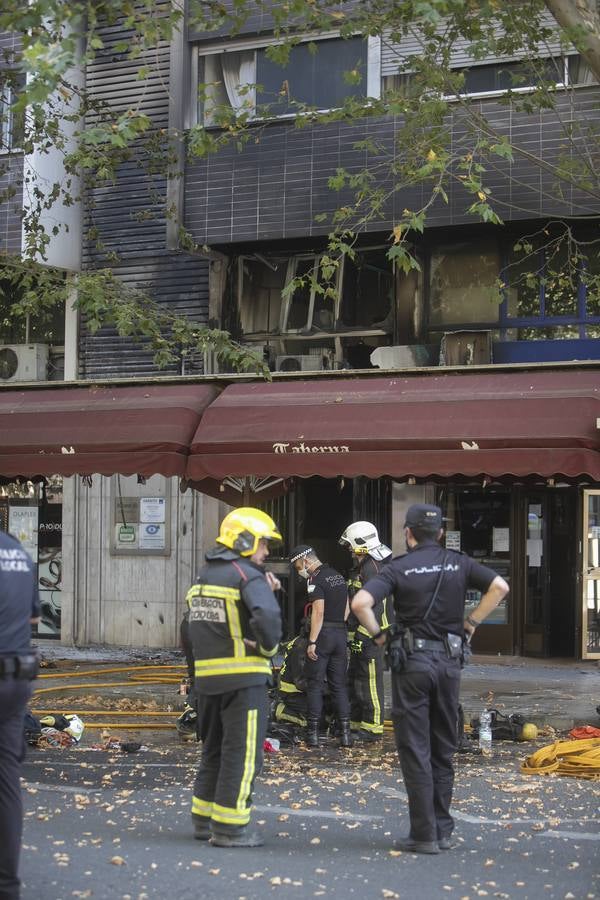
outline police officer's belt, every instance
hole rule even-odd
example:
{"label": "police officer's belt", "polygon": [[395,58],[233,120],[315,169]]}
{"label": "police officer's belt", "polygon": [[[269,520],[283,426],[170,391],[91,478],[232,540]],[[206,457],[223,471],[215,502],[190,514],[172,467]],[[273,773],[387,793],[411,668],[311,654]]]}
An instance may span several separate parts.
{"label": "police officer's belt", "polygon": [[325,621],[322,623],[322,627],[327,628],[335,628],[346,629],[346,622],[337,622]]}
{"label": "police officer's belt", "polygon": [[32,680],[36,677],[38,670],[38,657],[34,654],[29,654],[25,655],[12,657],[0,657],[0,678],[5,679],[12,678],[20,680]]}
{"label": "police officer's belt", "polygon": [[437,651],[446,651],[446,645],[441,641],[437,641],[418,638],[414,638],[412,648],[413,652],[426,650]]}

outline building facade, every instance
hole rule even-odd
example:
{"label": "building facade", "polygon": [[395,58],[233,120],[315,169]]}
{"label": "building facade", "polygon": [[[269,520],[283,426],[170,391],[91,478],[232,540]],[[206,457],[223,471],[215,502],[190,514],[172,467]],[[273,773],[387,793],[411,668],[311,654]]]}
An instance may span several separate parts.
{"label": "building facade", "polygon": [[[163,372],[171,380],[214,385],[216,396],[189,437],[190,463],[175,475],[129,462],[114,469],[57,466],[65,477],[30,481],[40,472],[5,470],[0,509],[8,526],[26,538],[40,565],[40,587],[47,592],[46,631],[68,642],[175,646],[185,590],[227,504],[256,502],[269,508],[286,533],[286,546],[274,567],[287,578],[286,548],[308,540],[334,565],[348,567],[337,538],[352,519],[372,520],[396,552],[403,552],[403,515],[410,502],[440,502],[446,517],[446,542],[496,568],[511,584],[511,592],[490,623],[478,630],[476,650],[510,654],[600,658],[600,492],[597,421],[600,308],[583,272],[600,273],[600,254],[594,244],[599,208],[585,190],[557,194],[543,165],[532,170],[530,157],[557,164],[565,121],[597,121],[600,89],[573,54],[565,56],[566,88],[551,109],[529,113],[504,102],[506,71],[521,61],[456,59],[469,69],[469,93],[498,129],[526,151],[496,166],[493,196],[507,211],[504,225],[483,226],[466,213],[458,195],[433,205],[424,231],[411,240],[419,268],[404,275],[387,257],[390,233],[402,208],[419,208],[425,197],[421,186],[391,193],[378,216],[361,230],[354,253],[324,277],[329,218],[350,195],[329,190],[337,170],[375,169],[393,148],[400,118],[374,117],[295,128],[289,104],[278,90],[283,76],[265,51],[273,39],[268,20],[250,18],[237,36],[184,29],[141,61],[147,69],[142,92],[137,75],[140,64],[119,50],[123,30],[107,27],[95,61],[82,73],[89,93],[115,111],[126,109],[136,91],[155,128],[184,130],[198,123],[217,133],[216,105],[256,109],[256,139],[203,158],[183,158],[178,175],[152,177],[131,159],[122,165],[116,185],[88,185],[81,204],[80,267],[110,266],[124,284],[143,284],[158,301],[201,322],[215,324],[260,352],[273,371],[272,396],[260,382],[220,371],[212,358],[188,361]],[[94,333],[70,309],[45,336],[2,334],[3,346],[32,361],[38,377],[93,382],[139,378],[149,385],[157,374],[149,349],[106,328]],[[344,40],[332,32],[320,37],[316,55],[302,41],[295,47],[283,80],[310,105],[333,108],[352,90],[341,73],[359,60],[368,96],[377,97],[403,78],[397,61],[412,50],[376,37]],[[543,279],[526,278],[553,265],[566,222],[591,249],[568,289],[551,293]],[[21,249],[22,174],[27,165],[12,139],[3,178],[14,180],[15,195],[0,208],[0,225],[6,251]],[[364,389],[378,389],[388,422],[362,401],[345,420],[334,414]],[[555,404],[557,422],[574,410],[571,430],[555,429],[540,400]],[[291,582],[286,613],[290,632],[303,598]],[[459,105],[448,114],[447,127],[458,142],[464,125]],[[396,442],[380,468],[371,464],[391,431]],[[229,405],[240,410],[230,439],[220,410]],[[498,427],[484,426],[486,402],[467,412],[479,396],[487,397]],[[538,403],[532,411],[518,401],[533,380]],[[436,399],[429,425],[415,425],[426,400]],[[193,254],[180,250],[178,237],[183,229],[200,249]],[[66,265],[65,233],[55,263],[76,272],[78,263]],[[15,389],[13,372],[0,392],[0,401]],[[449,420],[443,410],[458,402],[460,412]],[[524,259],[515,248],[520,242],[529,246]],[[269,95],[269,116],[258,115]],[[560,390],[561,373],[571,388]]]}

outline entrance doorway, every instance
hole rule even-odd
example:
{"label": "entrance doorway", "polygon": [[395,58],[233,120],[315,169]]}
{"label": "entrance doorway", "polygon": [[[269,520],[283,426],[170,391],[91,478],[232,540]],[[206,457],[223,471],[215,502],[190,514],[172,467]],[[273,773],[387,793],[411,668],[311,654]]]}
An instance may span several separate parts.
{"label": "entrance doorway", "polygon": [[572,657],[576,655],[575,640],[575,618],[577,585],[576,560],[576,543],[574,539],[574,525],[576,521],[577,491],[571,488],[556,488],[529,492],[524,495],[521,512],[524,540],[522,626],[522,651],[524,655],[546,657]]}

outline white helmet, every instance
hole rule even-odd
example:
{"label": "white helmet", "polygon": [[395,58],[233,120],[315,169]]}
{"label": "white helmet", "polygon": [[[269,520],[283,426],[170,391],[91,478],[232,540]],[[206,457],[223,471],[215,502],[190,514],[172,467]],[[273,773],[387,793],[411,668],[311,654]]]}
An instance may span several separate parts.
{"label": "white helmet", "polygon": [[381,561],[391,554],[391,550],[380,541],[377,530],[373,524],[365,521],[360,521],[354,523],[347,527],[341,536],[339,542],[343,546],[348,546],[352,553],[358,556],[364,555],[368,555],[377,561]]}

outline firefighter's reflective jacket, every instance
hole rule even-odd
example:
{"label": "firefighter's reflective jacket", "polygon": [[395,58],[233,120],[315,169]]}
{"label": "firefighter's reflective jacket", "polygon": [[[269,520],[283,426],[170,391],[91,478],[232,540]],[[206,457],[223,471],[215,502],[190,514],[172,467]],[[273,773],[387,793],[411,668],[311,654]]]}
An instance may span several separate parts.
{"label": "firefighter's reflective jacket", "polygon": [[[348,579],[348,584],[350,599],[354,596],[361,587],[370,579],[376,576],[381,570],[392,558],[392,552],[383,561],[377,561],[368,555],[362,558],[357,569],[353,570]],[[394,621],[393,598],[386,597],[372,608],[381,630],[386,631]],[[349,618],[349,629],[353,638],[356,633],[368,638],[370,637],[368,630],[359,624],[355,616],[351,614]]]}
{"label": "firefighter's reflective jacket", "polygon": [[[249,560],[224,547],[218,547],[206,554],[206,562],[188,593],[186,599],[189,609],[189,626],[195,661],[195,688],[198,693],[217,694],[266,683],[271,674],[270,658],[276,653],[281,635],[281,616],[278,603],[261,569]],[[247,641],[256,642],[256,647],[248,646]]]}
{"label": "firefighter's reflective jacket", "polygon": [[306,651],[308,644],[308,637],[304,631],[287,643],[284,648],[284,660],[279,673],[279,691],[283,694],[291,694],[306,693],[307,687],[305,668],[306,664]]}

